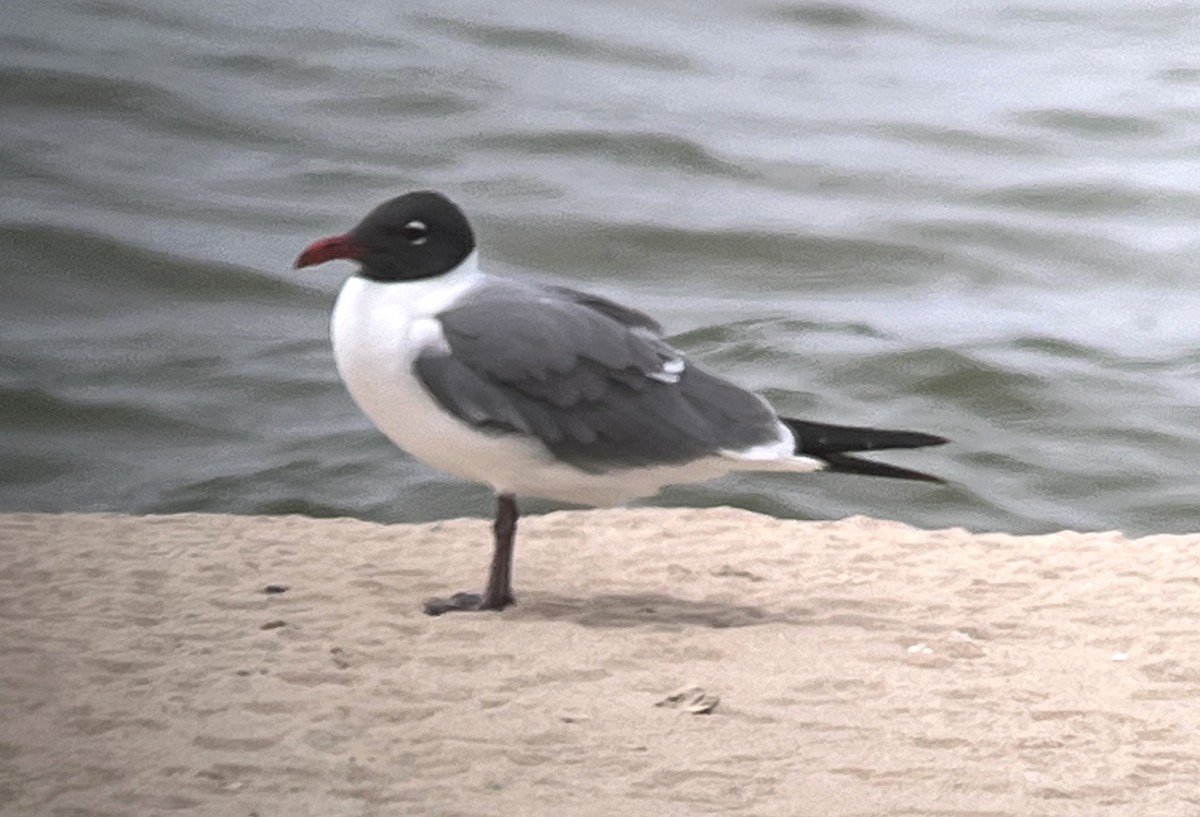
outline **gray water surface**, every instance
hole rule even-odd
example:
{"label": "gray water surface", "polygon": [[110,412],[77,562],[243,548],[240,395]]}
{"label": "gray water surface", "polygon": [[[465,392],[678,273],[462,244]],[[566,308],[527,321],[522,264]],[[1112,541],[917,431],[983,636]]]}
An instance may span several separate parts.
{"label": "gray water surface", "polygon": [[895,454],[890,460],[945,475],[949,488],[840,476],[741,476],[667,491],[652,504],[732,504],[791,517],[828,518],[860,512],[924,525],[1029,531],[1118,528],[1133,533],[1200,530],[1200,237],[1200,7],[1182,3],[1064,1],[1037,4],[885,3],[429,2],[358,4],[333,14],[326,3],[193,4],[174,0],[12,1],[0,15],[0,510],[299,513],[406,522],[491,512],[487,490],[445,477],[395,451],[354,407],[335,376],[327,338],[328,311],[348,265],[292,272],[293,258],[312,239],[346,229],[378,201],[417,187],[443,190],[468,210],[491,270],[593,290],[656,314],[695,358],[768,396],[785,413],[827,421],[917,428],[953,438],[943,449]]}

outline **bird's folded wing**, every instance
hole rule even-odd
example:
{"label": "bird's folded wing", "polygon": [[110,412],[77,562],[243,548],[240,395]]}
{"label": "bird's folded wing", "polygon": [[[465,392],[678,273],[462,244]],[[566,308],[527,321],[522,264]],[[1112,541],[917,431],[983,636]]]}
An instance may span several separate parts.
{"label": "bird's folded wing", "polygon": [[628,467],[689,462],[725,450],[741,450],[779,439],[779,425],[773,410],[759,397],[689,363],[659,333],[655,323],[638,312],[570,290],[544,288],[532,299],[527,291],[508,293],[504,290],[486,292],[438,315],[445,343],[430,346],[415,359],[414,373],[434,399],[459,419],[479,429],[500,434],[521,434],[537,438],[559,459],[592,472]]}

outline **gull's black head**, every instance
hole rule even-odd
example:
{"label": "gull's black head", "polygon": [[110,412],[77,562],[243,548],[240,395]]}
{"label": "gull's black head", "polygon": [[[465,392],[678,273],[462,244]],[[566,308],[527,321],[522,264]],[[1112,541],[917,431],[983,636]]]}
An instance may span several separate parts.
{"label": "gull's black head", "polygon": [[304,250],[295,263],[297,269],[336,259],[357,260],[362,266],[361,274],[368,279],[384,282],[417,280],[442,275],[457,267],[475,248],[474,236],[468,221],[456,205],[440,193],[429,191],[418,191],[405,194],[379,205],[348,233],[318,240]]}

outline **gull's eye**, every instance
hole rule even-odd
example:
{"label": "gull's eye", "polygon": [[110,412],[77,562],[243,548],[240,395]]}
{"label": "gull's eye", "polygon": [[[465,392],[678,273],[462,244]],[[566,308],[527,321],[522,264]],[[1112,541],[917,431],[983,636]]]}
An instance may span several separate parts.
{"label": "gull's eye", "polygon": [[419,245],[424,244],[427,240],[428,229],[425,223],[419,220],[412,220],[405,224],[402,230],[403,237],[412,245]]}

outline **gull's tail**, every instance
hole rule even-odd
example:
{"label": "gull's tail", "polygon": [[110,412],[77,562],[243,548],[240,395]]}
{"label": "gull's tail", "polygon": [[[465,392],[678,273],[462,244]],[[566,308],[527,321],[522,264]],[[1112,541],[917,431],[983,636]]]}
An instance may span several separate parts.
{"label": "gull's tail", "polygon": [[849,453],[898,448],[915,448],[940,445],[948,442],[944,437],[918,432],[835,425],[787,418],[780,418],[796,437],[796,454],[815,458],[826,462],[829,471],[940,483],[945,482],[938,477],[918,471],[858,458]]}

